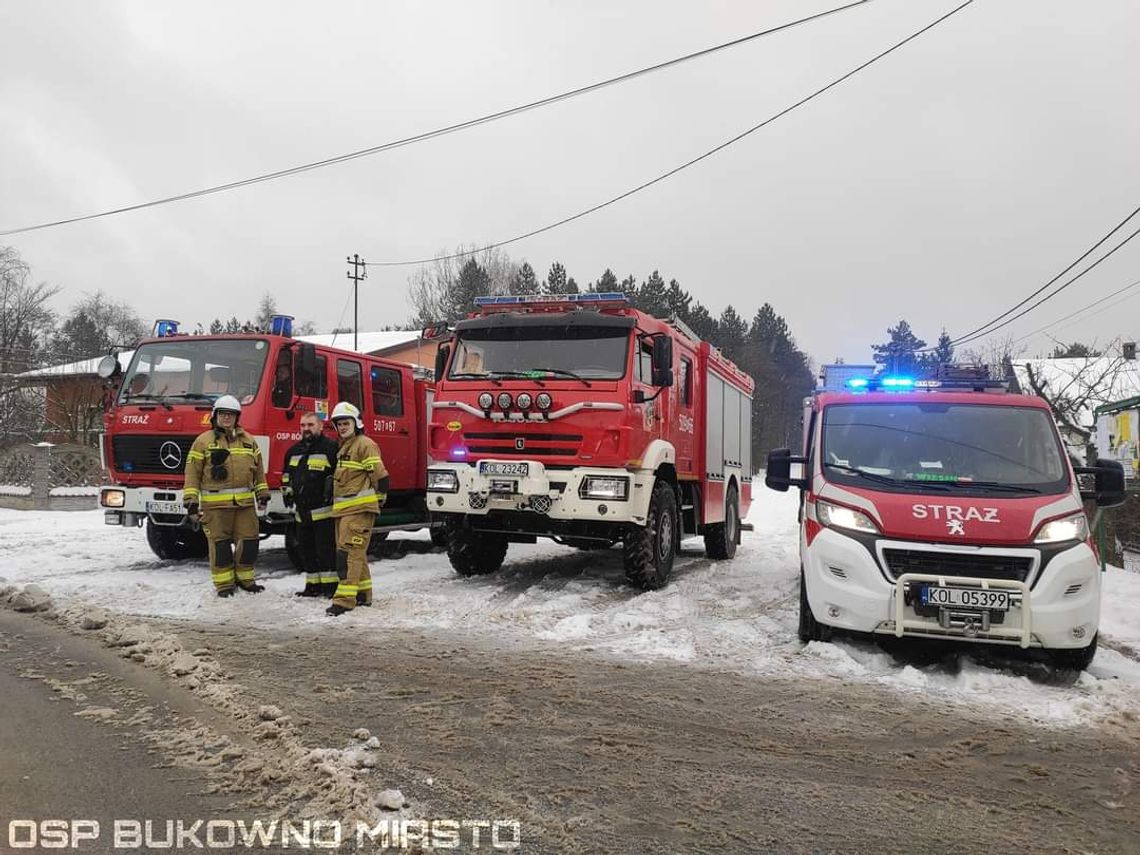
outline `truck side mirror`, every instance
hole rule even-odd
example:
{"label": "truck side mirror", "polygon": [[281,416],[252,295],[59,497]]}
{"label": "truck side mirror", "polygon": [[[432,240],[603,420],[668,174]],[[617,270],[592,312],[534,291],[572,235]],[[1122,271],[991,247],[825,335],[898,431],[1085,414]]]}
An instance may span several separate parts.
{"label": "truck side mirror", "polygon": [[318,372],[318,367],[316,347],[312,343],[302,342],[300,345],[300,373],[306,378],[312,378],[316,376]]}
{"label": "truck side mirror", "polygon": [[808,485],[806,478],[791,478],[791,467],[793,463],[806,464],[806,458],[792,456],[790,449],[783,448],[771,451],[768,456],[765,480],[766,487],[777,491],[785,492],[792,486],[802,489],[806,489]]}
{"label": "truck side mirror", "polygon": [[667,335],[659,335],[654,338],[651,360],[651,379],[652,385],[660,387],[670,387],[674,384],[673,367],[673,339]]}
{"label": "truck side mirror", "polygon": [[1126,500],[1124,468],[1121,462],[1113,460],[1099,460],[1095,467],[1082,467],[1076,470],[1078,474],[1093,474],[1095,479],[1095,488],[1091,491],[1081,491],[1081,499],[1094,499],[1098,507],[1113,507],[1123,504]]}
{"label": "truck side mirror", "polygon": [[446,345],[440,345],[436,353],[434,371],[434,378],[437,383],[443,378],[448,358],[450,351],[450,347]]}

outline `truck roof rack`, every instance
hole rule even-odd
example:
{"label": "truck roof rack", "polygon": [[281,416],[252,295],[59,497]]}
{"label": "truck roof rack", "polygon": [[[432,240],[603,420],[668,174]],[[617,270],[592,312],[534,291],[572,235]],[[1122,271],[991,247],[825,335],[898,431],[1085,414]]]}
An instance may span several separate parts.
{"label": "truck roof rack", "polygon": [[674,313],[665,323],[693,341],[697,343],[702,341],[700,337],[682,320]]}

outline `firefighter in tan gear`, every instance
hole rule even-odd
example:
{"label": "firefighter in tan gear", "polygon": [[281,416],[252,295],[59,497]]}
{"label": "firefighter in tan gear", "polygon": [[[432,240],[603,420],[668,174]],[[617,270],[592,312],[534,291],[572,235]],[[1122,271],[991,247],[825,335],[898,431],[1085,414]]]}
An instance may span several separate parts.
{"label": "firefighter in tan gear", "polygon": [[183,497],[187,513],[193,520],[200,516],[203,532],[207,538],[212,579],[219,597],[231,596],[237,587],[251,593],[259,593],[265,589],[255,581],[254,567],[259,545],[259,526],[256,506],[264,511],[270,498],[259,445],[238,425],[241,409],[238,399],[225,394],[214,403],[211,418],[212,428],[196,438],[187,456]]}
{"label": "firefighter in tan gear", "polygon": [[347,402],[339,402],[332,411],[331,420],[337,432],[340,445],[333,478],[332,514],[336,522],[337,562],[338,585],[331,606],[325,611],[332,616],[338,616],[360,605],[370,606],[372,602],[372,582],[367,560],[367,552],[374,521],[385,501],[389,483],[389,475],[383,464],[378,446],[363,434],[363,421],[357,407]]}

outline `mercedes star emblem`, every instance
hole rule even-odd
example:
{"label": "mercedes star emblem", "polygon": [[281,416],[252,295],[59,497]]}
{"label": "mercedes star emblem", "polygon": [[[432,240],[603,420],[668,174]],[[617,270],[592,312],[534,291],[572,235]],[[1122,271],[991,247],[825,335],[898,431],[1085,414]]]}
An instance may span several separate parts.
{"label": "mercedes star emblem", "polygon": [[182,453],[178,443],[171,441],[167,441],[162,444],[159,451],[160,462],[168,469],[173,470],[178,468],[182,462]]}

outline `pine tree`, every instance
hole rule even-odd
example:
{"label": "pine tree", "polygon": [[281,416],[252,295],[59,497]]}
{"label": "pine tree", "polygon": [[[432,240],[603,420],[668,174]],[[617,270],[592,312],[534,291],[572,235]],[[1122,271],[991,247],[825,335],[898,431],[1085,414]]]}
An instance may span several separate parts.
{"label": "pine tree", "polygon": [[619,290],[619,284],[614,272],[609,268],[606,269],[599,279],[588,288],[589,291],[597,293],[609,293]]}
{"label": "pine tree", "polygon": [[882,344],[872,345],[874,362],[883,365],[886,372],[899,373],[912,373],[919,367],[919,355],[915,352],[924,348],[927,344],[915,335],[907,321],[901,319],[898,325],[887,330],[890,339]]}
{"label": "pine tree", "polygon": [[723,312],[718,322],[718,346],[727,357],[735,362],[741,361],[744,356],[746,345],[746,338],[749,330],[748,325],[737,313],[730,304]]}
{"label": "pine tree", "polygon": [[560,262],[553,262],[542,289],[542,293],[550,295],[555,295],[572,293],[576,293],[576,284],[574,292],[568,291],[568,279],[566,269]]}
{"label": "pine tree", "polygon": [[508,287],[508,293],[512,295],[529,295],[539,293],[540,289],[534,269],[529,263],[524,261],[509,282]]}
{"label": "pine tree", "polygon": [[472,258],[468,260],[460,270],[455,290],[450,296],[452,303],[448,317],[453,318],[462,318],[469,312],[474,305],[475,298],[488,295],[491,291],[491,281],[487,271]]}
{"label": "pine tree", "polygon": [[642,311],[659,318],[668,318],[670,314],[668,296],[668,287],[658,270],[654,270],[648,279],[638,288],[636,298],[636,305]]}
{"label": "pine tree", "polygon": [[225,330],[225,325],[219,318],[215,318],[210,324],[209,331],[211,335],[215,335],[222,334]]}

